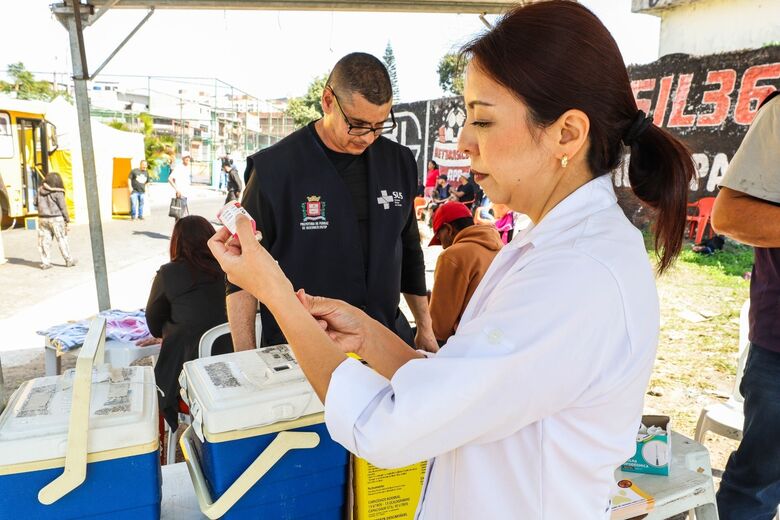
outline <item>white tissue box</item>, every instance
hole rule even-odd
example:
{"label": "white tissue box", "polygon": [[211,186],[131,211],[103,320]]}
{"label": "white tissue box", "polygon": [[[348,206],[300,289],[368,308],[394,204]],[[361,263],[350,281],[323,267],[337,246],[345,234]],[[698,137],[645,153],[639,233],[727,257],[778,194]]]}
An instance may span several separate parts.
{"label": "white tissue box", "polygon": [[637,435],[635,454],[620,467],[623,471],[661,475],[669,475],[669,468],[671,460],[671,422],[669,416],[655,415],[645,415],[642,419],[642,425]]}

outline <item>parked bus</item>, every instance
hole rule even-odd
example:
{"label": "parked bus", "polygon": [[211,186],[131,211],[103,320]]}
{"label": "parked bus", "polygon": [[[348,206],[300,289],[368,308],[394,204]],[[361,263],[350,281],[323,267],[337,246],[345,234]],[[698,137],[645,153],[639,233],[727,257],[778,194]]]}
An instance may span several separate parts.
{"label": "parked bus", "polygon": [[14,225],[15,219],[37,214],[36,193],[45,176],[50,170],[50,156],[57,150],[56,135],[56,127],[44,118],[44,103],[16,100],[0,100],[0,225],[4,228]]}

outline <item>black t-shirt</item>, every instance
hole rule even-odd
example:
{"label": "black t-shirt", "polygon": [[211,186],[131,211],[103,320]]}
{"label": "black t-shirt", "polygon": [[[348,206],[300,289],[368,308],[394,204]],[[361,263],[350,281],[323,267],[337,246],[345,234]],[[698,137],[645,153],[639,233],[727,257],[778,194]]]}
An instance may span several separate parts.
{"label": "black t-shirt", "polygon": [[145,193],[146,184],[148,183],[148,171],[143,171],[139,169],[134,169],[129,173],[129,178],[131,182],[133,192]]}
{"label": "black t-shirt", "polygon": [[359,227],[364,263],[367,267],[368,250],[369,224],[368,189],[367,182],[368,174],[365,156],[337,152],[330,149],[326,146],[316,131],[314,121],[307,126],[307,127],[323,150],[344,182],[351,197]]}
{"label": "black t-shirt", "polygon": [[474,186],[470,183],[463,185],[459,185],[455,190],[463,194],[457,198],[461,203],[467,203],[474,202],[475,196]]}

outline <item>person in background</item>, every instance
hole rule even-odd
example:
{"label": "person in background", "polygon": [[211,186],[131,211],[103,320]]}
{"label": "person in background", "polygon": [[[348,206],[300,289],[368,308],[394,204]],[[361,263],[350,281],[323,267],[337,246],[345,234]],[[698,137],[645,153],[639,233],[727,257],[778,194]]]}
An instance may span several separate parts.
{"label": "person in background", "polygon": [[438,165],[434,160],[428,161],[424,195],[426,198],[430,198],[435,189],[439,175],[439,169]]}
{"label": "person in background", "polygon": [[130,190],[131,214],[131,220],[143,220],[146,188],[150,181],[148,173],[148,164],[146,160],[141,160],[139,164],[139,168],[132,169],[128,177],[128,186]]}
{"label": "person in background", "polygon": [[243,181],[237,169],[233,165],[232,159],[223,159],[222,168],[222,174],[227,177],[226,186],[227,191],[226,196],[225,203],[233,201],[240,200],[243,189]]}
{"label": "person in background", "polygon": [[511,241],[514,235],[515,215],[513,211],[505,204],[492,204],[495,220],[493,224],[499,233],[499,234],[504,245]]}
{"label": "person in background", "polygon": [[65,198],[64,182],[58,172],[49,172],[46,176],[43,185],[38,189],[37,198],[38,218],[37,222],[38,240],[38,248],[41,259],[40,269],[46,270],[52,267],[50,253],[52,240],[56,239],[66,267],[74,267],[78,262],[71,254],[67,237],[70,219]]}
{"label": "person in background", "polygon": [[[207,246],[207,241],[215,232],[213,227],[204,217],[192,215],[179,219],[174,226],[169,249],[170,261],[160,267],[154,279],[145,309],[147,325],[152,336],[162,340],[159,358],[154,368],[156,383],[162,392],[158,397],[160,412],[174,431],[177,426],[179,392],[178,377],[185,362],[197,358],[200,337],[209,329],[227,321],[224,292],[224,277],[213,255]],[[213,353],[223,353],[233,351],[228,334],[215,341]],[[143,340],[145,346],[152,340]]]}
{"label": "person in background", "polygon": [[491,225],[475,225],[471,212],[466,206],[458,202],[447,202],[435,212],[433,222],[434,235],[428,246],[441,245],[443,249],[437,260],[434,276],[434,283],[429,307],[435,336],[441,347],[454,334],[467,305],[491,263],[500,250],[503,244],[495,228]]}
{"label": "person in background", "polygon": [[428,214],[427,222],[432,226],[432,215],[438,207],[448,201],[450,196],[449,191],[449,187],[446,175],[440,175],[437,179],[435,188],[431,195],[431,198],[426,205],[417,210]]}
{"label": "person in background", "polygon": [[168,182],[175,191],[175,197],[182,200],[185,215],[189,215],[187,200],[189,195],[192,175],[191,160],[191,156],[189,152],[183,151],[181,157],[181,162],[173,167],[168,179]]}
{"label": "person in background", "polygon": [[[557,0],[531,3],[513,9],[464,49],[467,59],[464,94],[466,119],[459,136],[458,149],[470,158],[472,173],[491,200],[528,215],[534,224],[499,252],[470,300],[455,333],[435,355],[414,350],[355,307],[334,299],[310,296],[299,291],[255,239],[250,221],[238,218],[238,242],[224,228],[208,242],[229,279],[257,297],[273,313],[305,375],[325,407],[325,419],[331,438],[379,468],[397,468],[423,460],[430,460],[417,515],[422,520],[524,519],[543,520],[608,520],[615,485],[614,470],[635,452],[645,393],[653,369],[660,326],[660,310],[654,275],[641,232],[630,222],[618,204],[611,175],[630,152],[628,168],[631,190],[654,211],[659,273],[667,271],[682,247],[689,184],[697,170],[686,147],[637,108],[626,66],[615,41],[597,17],[579,2]],[[349,351],[361,357],[368,365],[345,355]]]}
{"label": "person in background", "polygon": [[761,105],[751,126],[729,165],[713,208],[712,225],[715,232],[755,247],[755,260],[750,280],[749,338],[750,346],[739,390],[744,398],[744,426],[742,440],[727,462],[717,496],[718,509],[721,520],[770,520],[775,517],[780,503],[780,368],[780,92],[774,91]]}
{"label": "person in background", "polygon": [[459,186],[450,188],[451,200],[464,203],[470,210],[475,201],[475,190],[474,186],[471,182],[469,174],[465,173],[459,177]]}
{"label": "person in background", "polygon": [[[410,149],[382,135],[397,127],[392,108],[392,87],[387,69],[380,60],[370,54],[355,52],[342,57],[335,65],[321,94],[323,117],[294,132],[277,143],[248,157],[245,178],[249,178],[241,204],[255,220],[262,237],[261,242],[298,287],[362,306],[371,315],[410,344],[433,351],[438,349],[429,320],[425,267],[414,206],[414,195],[418,180],[417,164]],[[228,284],[227,302],[231,329],[236,350],[255,348],[255,319],[258,299],[238,286]],[[271,313],[261,306],[263,344],[271,345],[286,342]],[[402,294],[415,319],[416,332],[411,326],[398,304]]]}

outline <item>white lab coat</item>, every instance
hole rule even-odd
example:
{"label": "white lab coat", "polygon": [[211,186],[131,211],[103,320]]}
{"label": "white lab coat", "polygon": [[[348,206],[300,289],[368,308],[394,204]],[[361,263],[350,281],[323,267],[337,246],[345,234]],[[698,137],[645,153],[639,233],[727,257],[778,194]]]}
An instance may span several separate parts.
{"label": "white lab coat", "polygon": [[659,310],[654,278],[640,232],[630,224],[617,204],[610,177],[605,175],[584,185],[556,206],[542,221],[514,238],[497,256],[466,308],[457,332],[435,357],[409,361],[389,381],[350,358],[333,373],[325,404],[326,422],[332,437],[354,453],[381,467],[398,467],[433,458],[418,515],[426,520],[522,519],[535,520],[607,519],[615,468],[633,454],[643,406],[643,398],[654,361],[659,328]]}

